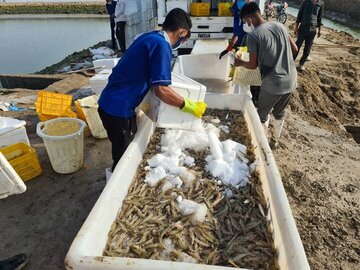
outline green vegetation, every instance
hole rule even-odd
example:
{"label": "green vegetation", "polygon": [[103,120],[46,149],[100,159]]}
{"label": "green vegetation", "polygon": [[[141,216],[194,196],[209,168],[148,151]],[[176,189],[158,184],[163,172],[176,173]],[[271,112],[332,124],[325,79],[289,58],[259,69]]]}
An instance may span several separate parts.
{"label": "green vegetation", "polygon": [[14,4],[4,3],[0,4],[0,15],[21,14],[107,14],[105,6],[105,0],[104,4],[100,3],[87,3],[89,4],[83,3],[24,3]]}

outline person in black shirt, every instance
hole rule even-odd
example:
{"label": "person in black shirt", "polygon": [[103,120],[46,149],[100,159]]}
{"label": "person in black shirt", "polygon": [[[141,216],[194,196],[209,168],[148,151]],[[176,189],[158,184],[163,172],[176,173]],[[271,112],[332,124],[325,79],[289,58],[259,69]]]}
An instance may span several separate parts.
{"label": "person in black shirt", "polygon": [[114,15],[117,2],[113,0],[106,0],[106,6],[108,13],[110,17],[111,36],[112,44],[112,49],[116,49],[117,48],[116,44],[115,31],[115,24]]}
{"label": "person in black shirt", "polygon": [[[321,0],[304,0],[301,5],[298,14],[294,33],[298,36],[296,44],[300,52],[301,45],[305,42],[304,52],[299,64],[299,70],[304,72],[305,68],[304,66],[310,54],[311,50],[316,34],[316,32],[319,38],[321,34],[322,19],[324,10],[324,2]],[[316,28],[318,28],[318,33],[316,29]]]}

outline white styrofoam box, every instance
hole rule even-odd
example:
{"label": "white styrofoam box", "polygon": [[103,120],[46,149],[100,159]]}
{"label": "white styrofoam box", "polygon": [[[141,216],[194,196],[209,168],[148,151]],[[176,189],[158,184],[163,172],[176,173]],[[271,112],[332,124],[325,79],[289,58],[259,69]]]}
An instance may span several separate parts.
{"label": "white styrofoam box", "polygon": [[106,74],[110,75],[112,72],[112,68],[110,69],[104,69],[98,72],[98,74]]}
{"label": "white styrofoam box", "polygon": [[23,142],[29,145],[30,145],[30,143],[25,128],[26,122],[21,120],[16,119],[7,117],[0,117],[0,148],[20,142]]}
{"label": "white styrofoam box", "polygon": [[26,191],[26,186],[22,180],[13,168],[6,159],[2,153],[0,153],[0,199],[3,199],[9,196],[14,194],[18,194],[22,193]]}
{"label": "white styrofoam box", "polygon": [[110,74],[99,73],[89,79],[89,81],[92,91],[97,94],[100,94],[105,87],[107,85]]}
{"label": "white styrofoam box", "polygon": [[[114,58],[110,59],[105,59],[95,60],[92,62],[95,68],[100,68],[95,70],[99,73],[102,69],[111,69],[116,66],[120,58]],[[100,69],[101,67],[105,67],[101,69]]]}
{"label": "white styrofoam box", "polygon": [[94,95],[81,99],[78,100],[79,104],[80,108],[81,107],[92,135],[93,137],[101,139],[103,138],[107,138],[108,136],[106,131],[103,125],[98,112],[98,101],[99,97],[98,95]]}
{"label": "white styrofoam box", "polygon": [[124,14],[127,15],[133,13],[135,13],[141,11],[141,1],[139,0],[127,0],[125,4],[125,9]]}
{"label": "white styrofoam box", "polygon": [[228,45],[228,40],[226,39],[219,39],[214,40],[198,40],[196,41],[191,53],[191,54],[195,54],[210,53],[217,54],[219,55],[222,51],[226,49]]}
{"label": "white styrofoam box", "polygon": [[179,8],[187,12],[188,14],[190,11],[190,1],[186,0],[170,0],[166,1],[166,11],[169,12],[173,9],[178,8]]}
{"label": "white styrofoam box", "polygon": [[[155,124],[146,117],[140,125],[134,139],[130,144],[116,167],[112,175],[83,225],[74,240],[65,258],[65,265],[68,270],[135,270],[182,270],[186,269],[193,270],[231,270],[235,268],[212,265],[196,264],[134,258],[104,256],[104,249],[106,245],[111,227],[121,209],[128,192],[155,128]],[[211,109],[231,110],[242,111],[251,137],[251,141],[254,147],[255,157],[257,164],[256,168],[263,190],[263,194],[269,209],[266,216],[271,229],[275,247],[278,257],[278,265],[281,270],[295,269],[300,270],[310,270],[306,256],[287,197],[273,154],[270,148],[255,107],[249,96],[221,94],[206,94],[205,101]]]}
{"label": "white styrofoam box", "polygon": [[228,76],[230,69],[230,58],[227,54],[220,61],[218,53],[202,53],[202,54],[180,55],[176,60],[175,64],[179,69],[181,74],[193,79],[219,79],[227,81],[229,77]]}
{"label": "white styrofoam box", "polygon": [[[145,98],[140,106],[144,111],[153,121],[157,123],[157,126],[164,128],[174,128],[191,130],[197,128],[199,123],[201,120],[189,113],[185,113],[180,111],[178,107],[171,106],[161,101],[156,96],[153,89],[151,89]],[[172,83],[170,87],[181,96],[185,98],[188,98],[194,101],[203,101],[206,93],[206,87],[181,74],[177,74],[173,72],[172,75]]]}

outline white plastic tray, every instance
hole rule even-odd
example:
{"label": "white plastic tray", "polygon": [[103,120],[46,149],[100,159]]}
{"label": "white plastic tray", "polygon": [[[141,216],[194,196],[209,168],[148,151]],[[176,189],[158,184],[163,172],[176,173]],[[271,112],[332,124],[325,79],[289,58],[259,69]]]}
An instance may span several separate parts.
{"label": "white plastic tray", "polygon": [[[84,270],[102,269],[111,270],[178,270],[182,269],[193,270],[216,270],[235,269],[230,267],[225,267],[195,264],[139,259],[102,256],[107,241],[110,228],[118,213],[142,158],[155,127],[154,123],[145,117],[133,141],[129,146],[116,168],[91,212],[74,240],[64,262],[67,269]],[[239,110],[243,111],[255,150],[255,154],[259,163],[258,170],[269,209],[269,218],[273,232],[274,243],[277,250],[280,268],[284,270],[292,269],[301,270],[310,269],[307,260],[301,240],[296,227],[281,179],[280,175],[270,148],[268,144],[255,108],[248,96],[221,94],[207,94],[205,100],[211,108]]]}

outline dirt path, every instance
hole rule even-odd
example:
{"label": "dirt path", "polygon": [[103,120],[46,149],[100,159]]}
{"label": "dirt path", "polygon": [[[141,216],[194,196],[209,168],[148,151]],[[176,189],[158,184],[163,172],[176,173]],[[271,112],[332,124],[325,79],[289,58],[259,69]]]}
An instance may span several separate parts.
{"label": "dirt path", "polygon": [[[360,49],[340,49],[315,47],[312,53],[313,61],[307,63],[305,72],[299,74],[299,87],[292,100],[285,131],[280,147],[274,152],[282,177],[297,225],[312,269],[359,269],[360,265],[360,209],[360,146],[353,139],[359,140],[360,128]],[[360,46],[360,42],[345,33],[338,33],[328,29],[324,29],[322,38],[315,40],[319,44],[338,44]],[[354,134],[347,133],[345,127]]]}

